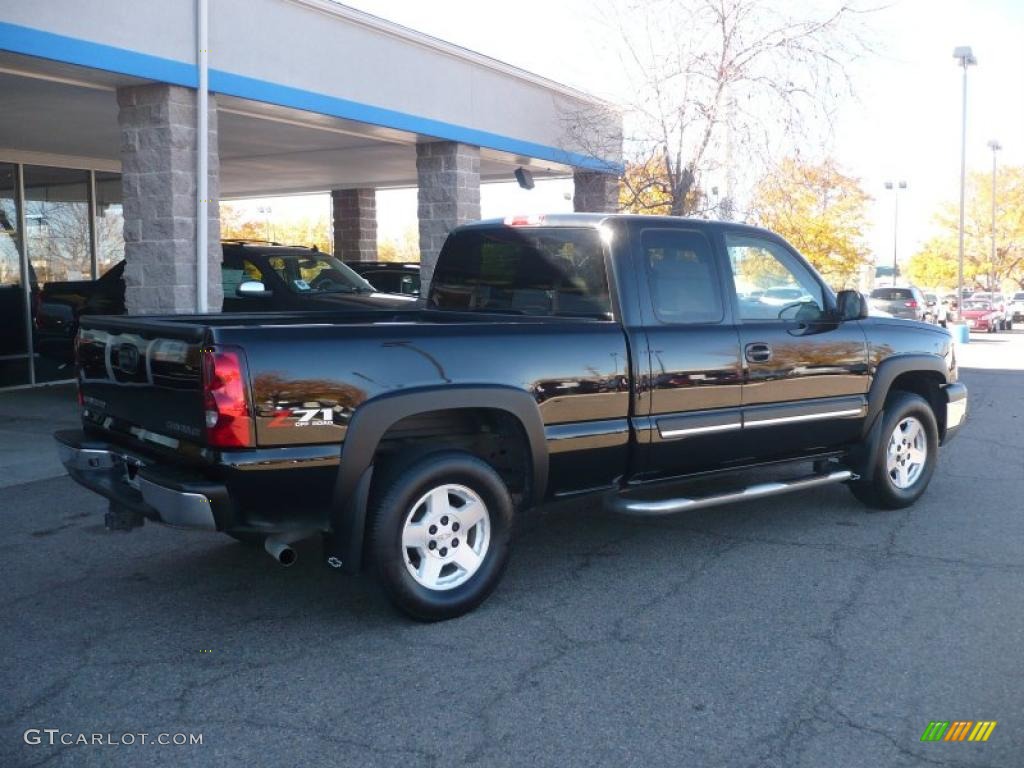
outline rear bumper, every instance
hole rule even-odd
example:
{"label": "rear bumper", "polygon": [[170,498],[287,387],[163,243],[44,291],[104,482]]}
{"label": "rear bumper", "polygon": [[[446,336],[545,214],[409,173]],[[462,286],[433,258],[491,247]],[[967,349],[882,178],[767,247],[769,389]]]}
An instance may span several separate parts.
{"label": "rear bumper", "polygon": [[175,527],[206,530],[225,530],[231,527],[232,507],[226,487],[220,483],[204,479],[193,471],[149,464],[152,459],[134,453],[115,444],[90,438],[82,430],[68,430],[55,433],[61,460],[73,480],[115,503],[140,513],[149,519]]}
{"label": "rear bumper", "polygon": [[966,420],[968,407],[968,391],[966,386],[962,383],[957,382],[944,386],[943,391],[946,401],[945,433],[942,441],[944,445],[950,441],[959,432]]}

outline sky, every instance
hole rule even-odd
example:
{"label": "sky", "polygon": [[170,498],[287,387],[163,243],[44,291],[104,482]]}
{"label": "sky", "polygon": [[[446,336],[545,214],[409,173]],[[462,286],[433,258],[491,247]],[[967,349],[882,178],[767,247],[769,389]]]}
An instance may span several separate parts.
{"label": "sky", "polygon": [[[885,180],[907,181],[907,189],[899,193],[898,254],[902,262],[933,232],[933,214],[945,202],[957,201],[960,163],[962,73],[951,56],[954,46],[971,45],[979,64],[968,71],[967,170],[990,170],[993,156],[986,143],[993,137],[1002,142],[999,163],[1023,164],[1024,156],[1024,0],[876,0],[882,8],[864,17],[874,52],[853,65],[850,71],[856,96],[840,105],[830,149],[844,171],[859,179],[873,198],[867,242],[879,263],[890,263],[894,247],[893,194],[884,189]],[[622,84],[613,52],[614,33],[606,27],[594,3],[581,0],[518,0],[510,4],[473,0],[348,0],[346,4],[611,100],[620,102]],[[571,209],[571,181],[540,182],[531,193],[510,184],[483,186],[481,196],[483,217]],[[415,217],[415,190],[378,192],[379,235],[382,239],[397,238]],[[823,12],[836,7],[835,1],[799,0]],[[861,0],[860,7],[869,7],[873,0]]]}

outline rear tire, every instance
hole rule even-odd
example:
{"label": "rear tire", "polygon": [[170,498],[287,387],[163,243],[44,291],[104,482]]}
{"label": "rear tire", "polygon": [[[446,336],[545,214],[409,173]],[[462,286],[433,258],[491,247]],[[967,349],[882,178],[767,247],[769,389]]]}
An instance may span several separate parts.
{"label": "rear tire", "polygon": [[928,402],[918,395],[897,390],[889,395],[882,414],[881,438],[867,464],[865,475],[848,485],[855,496],[867,506],[878,509],[899,509],[912,505],[925,492],[934,471],[938,450],[938,430],[935,416]]}
{"label": "rear tire", "polygon": [[369,552],[379,581],[387,597],[399,610],[420,621],[437,621],[453,618],[469,612],[485,600],[501,580],[508,558],[514,512],[512,499],[502,479],[490,465],[471,454],[459,451],[446,451],[404,461],[401,456],[379,479],[370,509]]}

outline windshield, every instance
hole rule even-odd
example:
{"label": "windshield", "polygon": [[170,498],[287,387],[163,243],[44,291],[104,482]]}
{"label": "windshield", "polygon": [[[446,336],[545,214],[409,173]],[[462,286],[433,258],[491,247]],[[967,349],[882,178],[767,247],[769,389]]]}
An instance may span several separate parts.
{"label": "windshield", "polygon": [[287,254],[267,257],[267,263],[288,287],[292,291],[299,294],[322,293],[364,293],[375,292],[373,286],[340,261],[328,254]]}
{"label": "windshield", "polygon": [[987,300],[965,300],[964,307],[967,310],[986,310],[991,309],[991,302]]}

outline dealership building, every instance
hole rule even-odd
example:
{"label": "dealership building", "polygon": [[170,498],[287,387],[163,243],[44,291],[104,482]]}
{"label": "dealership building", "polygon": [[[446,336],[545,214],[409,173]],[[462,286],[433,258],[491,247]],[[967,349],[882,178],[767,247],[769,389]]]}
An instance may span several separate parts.
{"label": "dealership building", "polygon": [[335,253],[345,260],[373,260],[376,255],[376,189],[417,187],[420,258],[427,276],[450,228],[480,217],[480,184],[511,179],[519,168],[536,178],[574,178],[576,210],[600,211],[614,208],[621,157],[621,120],[615,110],[591,96],[466,49],[327,0],[48,0],[42,3],[2,2],[0,17],[0,387],[69,378],[68,372],[33,354],[33,301],[42,282],[94,278],[124,258],[126,304],[130,313],[217,311],[221,305],[219,199],[330,191]]}

